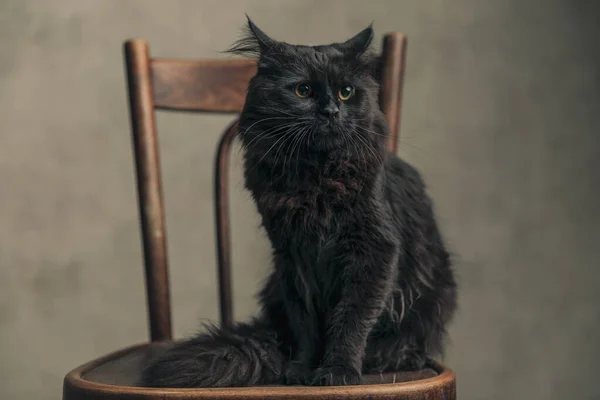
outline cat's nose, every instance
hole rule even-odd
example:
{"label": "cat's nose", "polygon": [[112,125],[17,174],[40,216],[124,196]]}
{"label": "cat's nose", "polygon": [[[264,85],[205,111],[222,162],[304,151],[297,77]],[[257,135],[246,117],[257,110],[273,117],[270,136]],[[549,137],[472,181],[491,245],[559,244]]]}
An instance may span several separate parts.
{"label": "cat's nose", "polygon": [[332,119],[336,118],[339,114],[339,108],[334,104],[329,104],[319,110],[321,115],[324,117],[328,119]]}

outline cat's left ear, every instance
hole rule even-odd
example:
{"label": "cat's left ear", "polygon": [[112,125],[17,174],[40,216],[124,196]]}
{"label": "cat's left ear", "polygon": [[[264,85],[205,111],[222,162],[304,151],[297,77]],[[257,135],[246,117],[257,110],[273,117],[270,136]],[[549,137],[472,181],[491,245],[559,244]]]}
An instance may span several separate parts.
{"label": "cat's left ear", "polygon": [[342,51],[349,52],[357,54],[361,54],[366,51],[369,47],[374,37],[374,33],[373,24],[371,23],[368,27],[364,29],[353,37],[342,43],[338,44],[338,46]]}

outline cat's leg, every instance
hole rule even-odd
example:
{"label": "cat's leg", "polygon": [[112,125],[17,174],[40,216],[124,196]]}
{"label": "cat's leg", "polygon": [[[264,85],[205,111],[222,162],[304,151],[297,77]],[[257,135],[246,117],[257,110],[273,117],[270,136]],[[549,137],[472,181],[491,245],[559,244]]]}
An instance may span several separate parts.
{"label": "cat's leg", "polygon": [[446,328],[456,308],[456,286],[452,273],[449,256],[443,245],[430,207],[426,207],[429,202],[423,201],[417,205],[423,209],[414,214],[422,217],[420,221],[411,221],[412,230],[405,235],[403,256],[399,265],[399,281],[391,296],[386,308],[369,337],[364,364],[364,373],[376,373],[390,371],[422,369],[429,358],[443,355],[444,341],[446,334]]}
{"label": "cat's leg", "polygon": [[375,373],[422,369],[430,358],[443,354],[443,344],[446,334],[445,327],[451,314],[455,308],[454,290],[452,286],[445,287],[441,285],[433,289],[422,287],[418,290],[405,285],[395,290],[378,322],[371,332],[368,340],[363,368],[363,373]]}
{"label": "cat's leg", "polygon": [[367,374],[374,373],[381,373],[405,370],[415,370],[422,369],[425,365],[428,357],[425,346],[425,338],[420,329],[414,330],[406,329],[394,329],[390,326],[381,328],[378,327],[374,329],[368,339],[363,366],[363,373]]}
{"label": "cat's leg", "polygon": [[316,359],[316,352],[319,341],[319,334],[317,314],[307,298],[311,298],[311,289],[309,284],[297,276],[297,267],[287,252],[276,254],[275,259],[276,268],[260,296],[264,311],[268,317],[275,325],[279,334],[284,358],[283,369],[281,375],[281,383],[289,385],[306,384],[310,382]]}
{"label": "cat's leg", "polygon": [[287,307],[288,312],[294,310],[289,314],[291,317],[290,322],[293,338],[293,345],[292,350],[284,364],[282,375],[282,383],[289,385],[306,384],[310,383],[313,375],[313,365],[315,360],[316,348],[319,342],[318,329],[314,316],[307,313],[298,302],[294,302]]}
{"label": "cat's leg", "polygon": [[359,384],[362,378],[361,373],[368,335],[381,314],[394,282],[398,252],[397,246],[382,228],[370,226],[363,221],[361,226],[356,225],[340,242],[339,271],[339,281],[342,289],[340,300],[328,314],[325,323],[325,348],[321,366],[316,370],[312,385],[346,385]]}

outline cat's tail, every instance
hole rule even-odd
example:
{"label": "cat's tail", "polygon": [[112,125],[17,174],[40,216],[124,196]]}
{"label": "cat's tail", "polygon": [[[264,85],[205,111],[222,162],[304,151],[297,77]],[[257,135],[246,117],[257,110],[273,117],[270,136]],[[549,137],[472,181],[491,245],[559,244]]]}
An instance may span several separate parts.
{"label": "cat's tail", "polygon": [[141,385],[148,387],[188,388],[197,387],[237,387],[278,383],[283,365],[283,356],[278,345],[275,332],[257,320],[250,323],[241,323],[229,328],[219,328],[209,325],[206,332],[186,341],[176,344],[147,366],[142,373]]}

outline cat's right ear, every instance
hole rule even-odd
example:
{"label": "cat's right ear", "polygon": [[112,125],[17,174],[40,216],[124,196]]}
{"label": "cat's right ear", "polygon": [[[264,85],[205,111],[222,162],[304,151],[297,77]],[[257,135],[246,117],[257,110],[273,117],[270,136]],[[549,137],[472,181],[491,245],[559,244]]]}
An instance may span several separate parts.
{"label": "cat's right ear", "polygon": [[260,29],[256,25],[250,18],[247,14],[248,27],[251,33],[256,39],[260,48],[261,52],[263,53],[265,52],[276,44],[276,42]]}
{"label": "cat's right ear", "polygon": [[252,21],[248,15],[246,15],[248,24],[247,28],[246,35],[234,43],[234,44],[227,52],[244,56],[248,56],[258,58],[268,53],[271,48],[275,46],[278,42],[272,39],[265,33]]}

